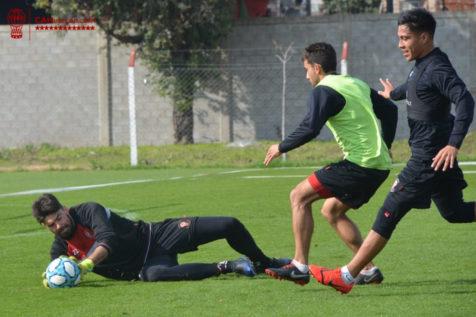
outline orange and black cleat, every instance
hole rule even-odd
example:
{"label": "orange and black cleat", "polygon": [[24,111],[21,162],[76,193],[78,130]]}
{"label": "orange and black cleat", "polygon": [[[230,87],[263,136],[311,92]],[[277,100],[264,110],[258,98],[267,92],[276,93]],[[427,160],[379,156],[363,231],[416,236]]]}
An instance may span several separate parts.
{"label": "orange and black cleat", "polygon": [[334,269],[330,269],[323,267],[310,264],[309,269],[313,277],[320,283],[324,285],[332,287],[343,294],[348,294],[352,289],[354,284],[346,284],[341,276],[341,268]]}
{"label": "orange and black cleat", "polygon": [[304,273],[300,271],[297,267],[291,263],[278,268],[269,268],[265,269],[265,273],[270,276],[276,279],[282,280],[286,280],[291,281],[302,286],[308,284],[310,280],[310,275],[308,272]]}

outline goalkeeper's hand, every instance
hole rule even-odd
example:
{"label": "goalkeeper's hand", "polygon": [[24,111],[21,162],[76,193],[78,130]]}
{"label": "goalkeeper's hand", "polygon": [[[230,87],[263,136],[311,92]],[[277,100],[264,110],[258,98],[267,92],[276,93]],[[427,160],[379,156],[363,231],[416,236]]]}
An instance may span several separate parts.
{"label": "goalkeeper's hand", "polygon": [[48,284],[48,280],[46,278],[46,272],[43,272],[42,275],[42,285],[46,288],[50,288]]}
{"label": "goalkeeper's hand", "polygon": [[70,259],[76,263],[77,263],[81,271],[81,275],[83,276],[87,273],[92,271],[94,267],[94,262],[90,259],[88,259],[88,258],[80,262],[79,263],[77,258],[73,256],[69,256],[69,260]]}
{"label": "goalkeeper's hand", "polygon": [[78,263],[78,265],[81,271],[81,275],[83,276],[89,272],[91,272],[92,271],[94,267],[94,262],[90,259],[88,258]]}

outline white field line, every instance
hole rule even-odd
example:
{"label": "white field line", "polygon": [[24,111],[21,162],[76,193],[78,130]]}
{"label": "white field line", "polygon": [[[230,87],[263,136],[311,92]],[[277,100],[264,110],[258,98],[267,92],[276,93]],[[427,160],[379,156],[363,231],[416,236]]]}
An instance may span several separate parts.
{"label": "white field line", "polygon": [[2,194],[0,194],[0,198],[7,197],[27,195],[43,193],[47,192],[49,193],[62,192],[79,190],[95,188],[107,187],[128,184],[141,183],[157,181],[153,179],[146,179],[142,180],[138,180],[118,182],[101,184],[90,185],[56,188],[38,189],[18,192]]}
{"label": "white field line", "polygon": [[[161,179],[146,179],[142,180],[127,181],[110,183],[90,185],[56,188],[31,190],[19,192],[3,194],[0,194],[0,198],[34,194],[49,192],[51,193],[56,192],[60,192],[80,190],[86,189],[106,187],[121,185],[159,181]],[[221,172],[217,175],[223,175],[255,171],[263,171],[267,169],[271,170],[302,169],[317,169],[321,167],[308,166],[306,167],[288,167],[266,168],[259,168],[236,170]],[[253,179],[276,178],[302,178],[309,175],[278,175],[274,176],[268,175],[260,175],[258,176],[244,176],[241,178]],[[16,233],[18,234],[0,236],[0,239],[7,239],[23,237],[30,237],[48,233],[45,231],[34,231],[36,232],[24,233]],[[139,215],[133,212],[126,212],[123,216],[129,217],[133,219]],[[476,166],[476,162],[459,162],[460,165],[465,165]],[[176,177],[172,177],[162,180],[179,180],[187,177],[178,176]],[[190,177],[201,177],[211,175],[209,174],[197,174]],[[476,171],[463,171],[464,174],[476,174]],[[394,164],[394,166],[402,166],[405,164]],[[120,212],[125,210],[116,209],[112,209]]]}
{"label": "white field line", "polygon": [[[55,188],[50,188],[30,190],[10,193],[0,194],[0,198],[26,195],[39,194],[47,192],[51,193],[81,190],[114,186],[149,182],[160,181],[160,179],[145,179],[141,180],[135,180],[119,182],[100,184],[67,187]],[[219,175],[223,175],[241,173],[256,171],[260,172],[267,170],[280,170],[303,169],[317,169],[322,168],[319,166],[308,166],[304,167],[287,167],[265,168],[259,168],[234,170],[216,173]],[[278,176],[244,176],[243,178],[255,179],[258,178],[270,178],[303,177],[305,176],[284,175]],[[178,180],[186,178],[194,178],[207,176],[212,174],[196,174],[190,177],[178,176],[161,180]],[[476,166],[476,162],[459,162],[459,165],[464,166]],[[462,171],[466,174],[473,174],[475,171]],[[392,166],[403,166],[403,163],[396,163]]]}

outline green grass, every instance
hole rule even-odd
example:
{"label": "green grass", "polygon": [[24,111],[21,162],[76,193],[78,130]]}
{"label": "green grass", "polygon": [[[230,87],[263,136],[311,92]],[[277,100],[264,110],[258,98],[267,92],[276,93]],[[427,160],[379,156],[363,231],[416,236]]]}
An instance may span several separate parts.
{"label": "green grass", "polygon": [[[388,246],[375,260],[386,276],[383,285],[357,287],[345,297],[313,281],[304,287],[262,276],[247,278],[230,275],[193,282],[172,282],[152,283],[111,281],[90,273],[80,287],[64,290],[50,290],[42,288],[40,275],[49,262],[49,251],[52,235],[36,223],[29,213],[31,204],[38,194],[20,196],[0,197],[0,316],[246,316],[473,316],[476,309],[476,248],[474,244],[476,233],[474,224],[449,225],[440,217],[434,206],[429,210],[412,210],[400,224]],[[230,215],[239,218],[248,228],[264,251],[271,256],[292,256],[294,247],[290,224],[289,192],[297,183],[311,172],[311,168],[282,168],[241,170],[237,173],[219,174],[232,169],[215,168],[189,169],[147,169],[133,170],[16,172],[0,174],[0,194],[31,190],[107,183],[131,180],[150,179],[155,180],[150,182],[56,193],[66,206],[86,201],[97,201],[123,214],[129,212],[139,219],[152,220],[189,215]],[[319,213],[321,202],[314,204],[315,228],[310,261],[333,267],[345,264],[352,256]],[[180,256],[179,262],[212,262],[240,257],[223,240],[200,247],[199,251]],[[363,233],[369,231],[375,215],[398,171],[394,170],[371,202],[358,211],[353,211],[349,214],[359,225]],[[467,200],[476,200],[476,166],[467,166],[464,171],[474,171],[465,175],[469,186],[464,193]],[[270,178],[243,178],[264,175],[282,177]]]}
{"label": "green grass", "polygon": [[[0,171],[37,170],[79,170],[126,169],[130,167],[128,146],[106,147],[72,148],[61,148],[47,144],[39,146],[30,145],[17,149],[0,149]],[[142,146],[138,148],[139,168],[173,168],[234,167],[261,167],[268,147],[275,142],[263,141],[244,147],[231,147],[220,143],[210,144],[147,146]],[[338,160],[343,156],[335,141],[316,141],[307,144],[289,153],[286,162],[277,159],[274,164],[281,166],[308,166],[323,165]],[[476,160],[476,133],[469,133],[459,154],[459,160]],[[392,151],[394,162],[406,162],[410,155],[409,148],[406,140],[397,140],[392,147]]]}

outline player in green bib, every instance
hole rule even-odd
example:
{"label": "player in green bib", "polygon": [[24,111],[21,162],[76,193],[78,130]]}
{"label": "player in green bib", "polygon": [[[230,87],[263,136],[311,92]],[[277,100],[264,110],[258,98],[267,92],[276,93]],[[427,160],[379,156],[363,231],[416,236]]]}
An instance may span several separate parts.
{"label": "player in green bib", "polygon": [[[279,144],[274,144],[269,148],[264,161],[266,167],[275,158],[304,144],[315,138],[325,124],[331,131],[344,155],[343,160],[329,165],[314,172],[291,191],[292,222],[295,244],[295,254],[291,264],[279,268],[267,269],[266,273],[274,278],[289,280],[301,285],[309,283],[308,257],[314,225],[312,210],[312,202],[321,199],[326,199],[321,210],[322,214],[344,242],[355,254],[363,241],[358,227],[345,213],[350,209],[358,209],[370,199],[389,174],[391,163],[389,150],[394,139],[398,115],[396,105],[381,96],[364,82],[356,78],[336,74],[337,60],[335,50],[330,44],[319,42],[306,47],[303,59],[303,64],[306,71],[306,77],[313,87],[308,100],[308,112],[298,127]],[[360,284],[381,283],[384,276],[373,263],[369,263],[361,272],[355,283]]]}

